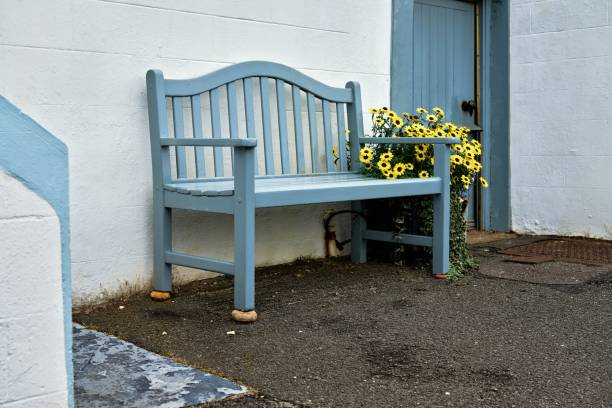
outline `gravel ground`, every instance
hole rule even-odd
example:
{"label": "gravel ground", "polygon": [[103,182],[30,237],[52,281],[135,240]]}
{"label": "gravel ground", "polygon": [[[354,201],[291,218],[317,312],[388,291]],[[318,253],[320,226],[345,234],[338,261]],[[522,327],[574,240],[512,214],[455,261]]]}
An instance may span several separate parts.
{"label": "gravel ground", "polygon": [[229,317],[232,296],[230,280],[224,278],[195,282],[180,288],[172,301],[156,304],[144,296],[110,304],[74,315],[77,322],[113,334],[148,349],[252,387],[252,396],[214,403],[213,407],[400,407],[417,406],[440,407],[608,407],[612,406],[612,269],[555,262],[533,265],[507,263],[495,250],[516,243],[521,239],[473,249],[481,261],[481,268],[455,284],[432,280],[426,272],[374,262],[357,266],[344,259],[300,262],[257,270],[258,323],[248,325],[233,323]]}

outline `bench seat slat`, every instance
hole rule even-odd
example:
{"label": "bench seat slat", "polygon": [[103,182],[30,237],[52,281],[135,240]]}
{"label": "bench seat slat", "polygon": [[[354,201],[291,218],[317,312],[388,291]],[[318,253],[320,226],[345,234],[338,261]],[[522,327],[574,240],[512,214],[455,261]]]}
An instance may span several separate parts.
{"label": "bench seat slat", "polygon": [[[262,178],[255,180],[255,198],[257,207],[269,207],[324,202],[358,200],[376,198],[438,194],[441,190],[441,182],[440,178],[385,180],[372,178],[358,173],[337,173],[339,174],[302,177]],[[234,188],[232,179],[222,181],[209,181],[194,183],[174,183],[166,184],[164,188],[168,191],[194,196],[216,197],[233,195]]]}

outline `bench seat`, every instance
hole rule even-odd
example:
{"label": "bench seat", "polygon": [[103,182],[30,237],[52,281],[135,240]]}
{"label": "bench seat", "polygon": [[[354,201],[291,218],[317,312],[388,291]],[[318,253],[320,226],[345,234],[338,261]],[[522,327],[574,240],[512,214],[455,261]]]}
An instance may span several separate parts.
{"label": "bench seat", "polygon": [[[318,175],[273,177],[263,177],[255,179],[255,207],[269,207],[327,202],[347,201],[380,198],[438,194],[442,185],[439,177],[434,177],[422,179],[405,179],[391,180],[375,179],[359,173],[330,173]],[[226,197],[234,195],[234,183],[232,179],[214,180],[210,180],[164,184],[164,191],[198,197]]]}

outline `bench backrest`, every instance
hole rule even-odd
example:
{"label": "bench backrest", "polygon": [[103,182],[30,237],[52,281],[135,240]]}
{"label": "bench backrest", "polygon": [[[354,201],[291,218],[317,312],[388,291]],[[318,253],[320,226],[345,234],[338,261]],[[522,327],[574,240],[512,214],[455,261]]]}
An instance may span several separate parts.
{"label": "bench backrest", "polygon": [[[363,124],[359,83],[349,81],[344,88],[330,87],[289,67],[271,62],[253,61],[236,64],[197,78],[180,80],[164,78],[160,70],[150,70],[147,74],[147,84],[154,176],[159,182],[231,176],[233,158],[229,147],[213,147],[161,146],[158,138],[258,138],[256,157],[256,174],[263,175],[324,173],[348,171],[346,156],[347,140],[351,139],[351,157],[358,162],[358,138],[363,136]],[[338,160],[332,155],[332,146],[338,150]],[[353,169],[358,168],[354,162]]]}

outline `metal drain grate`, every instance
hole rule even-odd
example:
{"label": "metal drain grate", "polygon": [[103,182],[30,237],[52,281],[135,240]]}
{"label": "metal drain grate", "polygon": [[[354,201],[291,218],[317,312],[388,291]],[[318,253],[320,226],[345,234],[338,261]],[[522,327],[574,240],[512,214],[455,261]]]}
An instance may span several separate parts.
{"label": "metal drain grate", "polygon": [[525,245],[505,249],[499,252],[503,254],[526,257],[543,256],[549,256],[555,259],[570,262],[597,265],[612,265],[612,242],[600,241],[585,239],[572,239],[564,240],[557,239],[553,240],[544,240]]}

